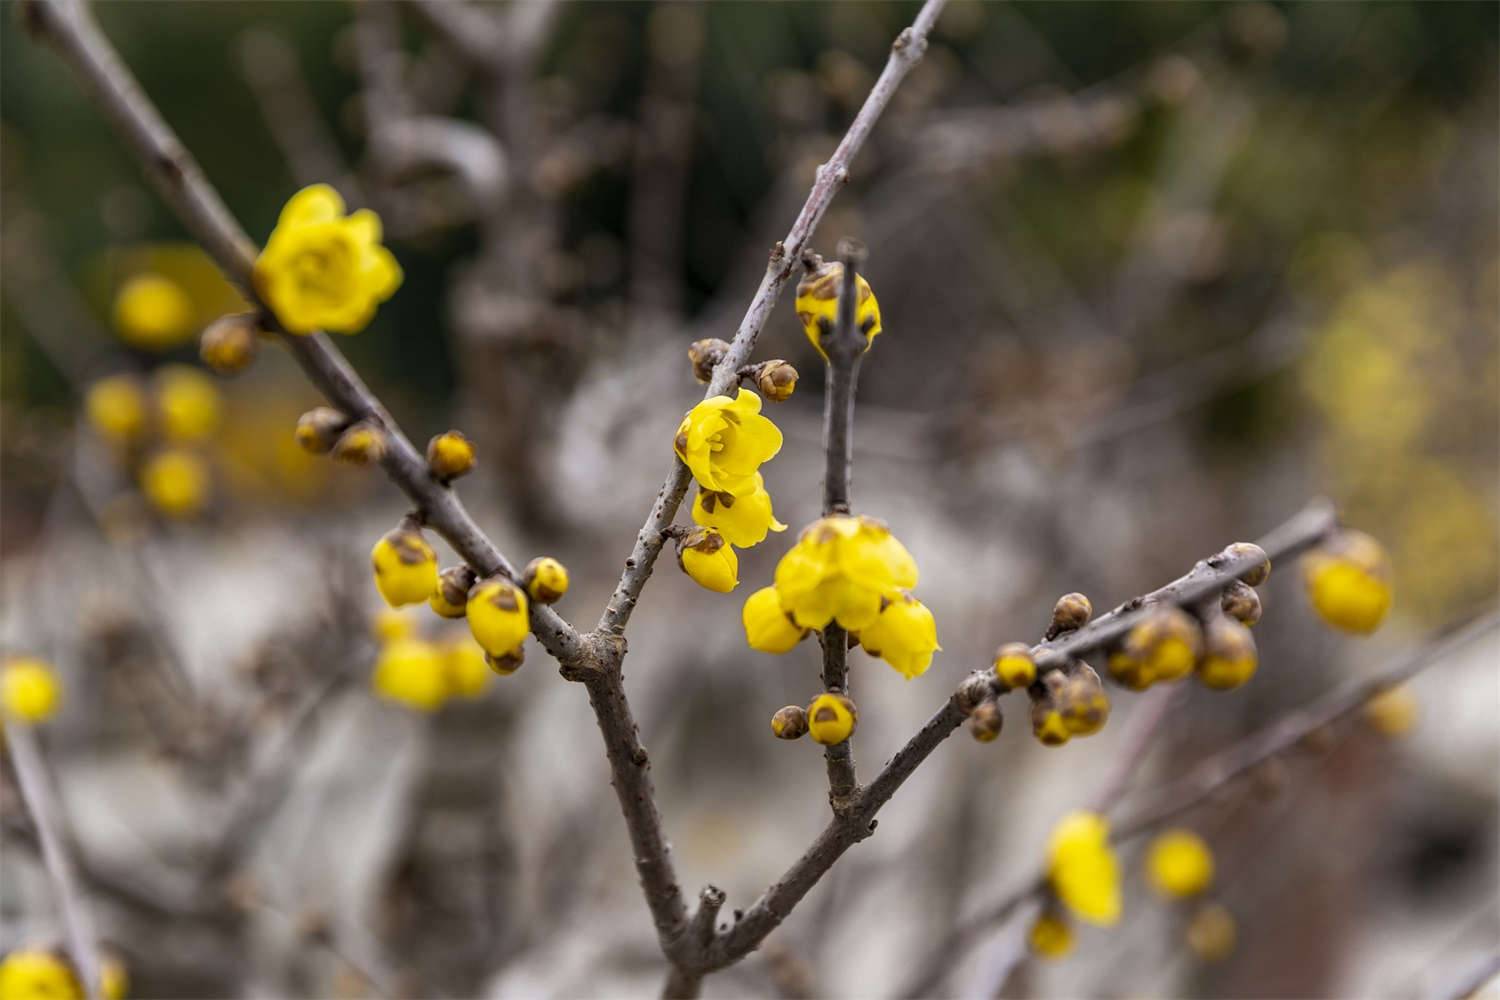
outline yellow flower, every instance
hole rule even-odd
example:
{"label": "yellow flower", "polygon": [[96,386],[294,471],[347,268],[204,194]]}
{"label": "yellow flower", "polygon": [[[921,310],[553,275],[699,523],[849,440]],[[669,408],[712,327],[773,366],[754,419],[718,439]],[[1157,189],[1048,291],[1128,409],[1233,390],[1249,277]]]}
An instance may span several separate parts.
{"label": "yellow flower", "polygon": [[378,695],[421,711],[430,712],[440,708],[448,694],[448,679],[445,673],[445,658],[437,646],[422,639],[403,638],[387,643],[381,650],[374,669],[373,686]]}
{"label": "yellow flower", "polygon": [[1010,689],[1025,688],[1035,681],[1037,674],[1030,646],[1025,643],[1009,643],[999,648],[996,654],[993,667],[995,675]]}
{"label": "yellow flower", "polygon": [[1195,670],[1200,682],[1211,689],[1226,690],[1241,686],[1253,676],[1258,666],[1258,658],[1255,642],[1247,626],[1229,617],[1218,617],[1210,622],[1204,630],[1204,654]]}
{"label": "yellow flower", "polygon": [[738,558],[732,546],[717,532],[710,529],[696,528],[678,540],[677,555],[680,567],[690,578],[708,590],[721,593],[731,592],[738,584]]}
{"label": "yellow flower", "polygon": [[[1200,653],[1201,644],[1200,629],[1191,616],[1175,605],[1164,605],[1153,610],[1130,630],[1122,644],[1121,652],[1140,670],[1140,679],[1146,684],[1180,679],[1191,673]],[[1117,666],[1112,659],[1111,669]]]}
{"label": "yellow flower", "polygon": [[155,377],[156,398],[163,432],[169,440],[177,442],[195,442],[211,436],[220,424],[222,406],[218,388],[212,379],[193,368],[185,365],[170,365],[159,370]]}
{"label": "yellow flower", "polygon": [[438,570],[435,552],[419,531],[399,526],[385,535],[372,547],[371,558],[376,585],[382,596],[390,606],[395,607],[427,601],[437,587]]}
{"label": "yellow flower", "polygon": [[528,599],[523,591],[502,577],[496,576],[480,582],[471,590],[467,606],[467,619],[474,638],[485,651],[495,657],[504,657],[520,649],[529,632]]}
{"label": "yellow flower", "polygon": [[427,450],[427,458],[429,469],[438,480],[446,482],[463,475],[473,469],[476,460],[474,447],[462,433],[456,430],[451,430],[430,439]]}
{"label": "yellow flower", "polygon": [[101,992],[105,1000],[124,1000],[129,990],[129,972],[123,961],[113,955],[103,955],[100,960],[100,982]]}
{"label": "yellow flower", "polygon": [[22,657],[6,661],[0,672],[0,705],[8,717],[31,723],[45,721],[55,713],[61,701],[61,689],[53,668],[47,663],[36,658]]}
{"label": "yellow flower", "polygon": [[316,184],[300,191],[287,203],[265,247],[254,264],[253,279],[258,294],[290,334],[309,334],[319,329],[356,334],[370,322],[378,304],[391,296],[402,281],[402,272],[391,253],[380,244],[382,229],[379,217],[368,209],[344,216],[345,206],[339,194],[327,184]]}
{"label": "yellow flower", "polygon": [[178,283],[160,274],[148,273],[135,276],[126,281],[117,292],[113,308],[114,324],[122,339],[132,346],[153,351],[165,350],[180,344],[191,336],[196,325],[196,310],[190,297]]}
{"label": "yellow flower", "polygon": [[185,449],[169,448],[157,453],[143,465],[140,474],[141,487],[150,504],[163,515],[174,518],[186,518],[197,514],[207,503],[210,491],[210,475],[204,459]]}
{"label": "yellow flower", "polygon": [[1214,903],[1201,906],[1189,921],[1186,932],[1187,944],[1201,961],[1216,962],[1228,957],[1234,950],[1237,933],[1235,920],[1231,913],[1222,905]]}
{"label": "yellow flower", "polygon": [[934,652],[941,649],[938,643],[934,616],[926,606],[908,594],[903,593],[894,598],[879,614],[873,623],[859,632],[860,644],[872,655],[879,656],[908,679],[922,675],[930,667]]}
{"label": "yellow flower", "polygon": [[1213,856],[1207,844],[1191,830],[1176,828],[1158,835],[1148,848],[1147,871],[1149,880],[1154,889],[1164,897],[1183,898],[1203,893],[1212,884],[1214,873]]}
{"label": "yellow flower", "polygon": [[1417,721],[1418,703],[1408,686],[1401,685],[1383,691],[1366,703],[1363,709],[1364,718],[1376,731],[1386,736],[1401,736],[1411,731]]}
{"label": "yellow flower", "polygon": [[747,494],[738,497],[731,493],[706,490],[700,487],[696,494],[692,509],[692,519],[696,524],[717,530],[731,545],[746,548],[760,544],[770,531],[782,532],[788,527],[775,518],[770,495],[764,488],[762,475],[758,472],[753,475],[754,489]]}
{"label": "yellow flower", "polygon": [[753,392],[741,388],[733,401],[727,396],[713,396],[699,403],[684,417],[674,440],[675,453],[688,467],[700,486],[711,491],[743,496],[753,493],[760,485],[755,474],[761,464],[775,456],[782,446],[782,434],[773,422],[760,414],[761,398]]}
{"label": "yellow flower", "polygon": [[862,516],[833,515],[819,519],[802,532],[795,546],[782,557],[775,572],[775,586],[783,606],[800,626],[821,629],[834,619],[844,628],[859,632],[872,624],[880,612],[882,599],[894,599],[902,591],[916,587],[918,570],[910,554],[880,521]]}
{"label": "yellow flower", "polygon": [[1357,531],[1344,531],[1325,548],[1309,553],[1303,561],[1304,582],[1315,610],[1324,621],[1336,628],[1356,634],[1369,634],[1377,629],[1385,617],[1392,603],[1391,571],[1389,561],[1382,546],[1373,537]]}
{"label": "yellow flower", "polygon": [[35,949],[19,949],[8,953],[0,964],[0,1000],[82,1000],[83,992],[68,965],[51,952]]}
{"label": "yellow flower", "polygon": [[385,643],[412,637],[415,632],[415,621],[411,616],[396,608],[383,608],[373,617],[372,630],[379,641]]}
{"label": "yellow flower", "polygon": [[538,557],[531,560],[524,569],[523,580],[529,596],[538,603],[551,604],[556,602],[566,595],[569,586],[569,575],[565,566],[554,557]]}
{"label": "yellow flower", "polygon": [[[826,360],[827,356],[821,342],[824,335],[832,333],[836,326],[838,297],[843,284],[844,272],[842,262],[834,261],[821,263],[798,283],[795,304],[797,314],[811,343]],[[882,330],[878,303],[863,274],[856,274],[855,279],[857,297],[855,315],[856,325],[866,338],[866,352],[873,340]]]}
{"label": "yellow flower", "polygon": [[493,676],[486,660],[485,652],[469,638],[460,636],[450,640],[441,647],[447,686],[450,693],[463,698],[474,699],[481,696],[493,680]]}
{"label": "yellow flower", "polygon": [[764,587],[750,595],[743,608],[742,617],[748,644],[752,649],[777,654],[789,652],[807,635],[807,630],[795,624],[783,609],[774,587]]}
{"label": "yellow flower", "polygon": [[1048,700],[1032,702],[1031,717],[1034,737],[1045,746],[1054,747],[1066,744],[1073,735],[1063,718],[1062,713]]}
{"label": "yellow flower", "polygon": [[136,380],[129,375],[115,375],[100,379],[90,386],[85,399],[85,410],[89,423],[100,436],[115,444],[125,444],[140,438],[147,427],[147,405],[145,396]]}
{"label": "yellow flower", "polygon": [[1109,843],[1108,822],[1098,813],[1075,811],[1064,817],[1053,830],[1048,843],[1048,878],[1057,895],[1079,918],[1101,926],[1112,926],[1119,918],[1121,906],[1118,864]]}
{"label": "yellow flower", "polygon": [[1035,920],[1028,933],[1028,945],[1033,953],[1044,958],[1053,959],[1062,958],[1072,951],[1074,944],[1072,929],[1062,914],[1045,910]]}
{"label": "yellow flower", "polygon": [[845,696],[830,692],[826,692],[814,698],[807,710],[809,732],[816,742],[826,745],[834,745],[845,742],[852,734],[857,724],[857,711],[853,702]]}
{"label": "yellow flower", "polygon": [[1059,686],[1054,696],[1056,706],[1062,721],[1072,736],[1088,736],[1097,733],[1108,720],[1111,705],[1097,674],[1087,663],[1077,661],[1075,673]]}

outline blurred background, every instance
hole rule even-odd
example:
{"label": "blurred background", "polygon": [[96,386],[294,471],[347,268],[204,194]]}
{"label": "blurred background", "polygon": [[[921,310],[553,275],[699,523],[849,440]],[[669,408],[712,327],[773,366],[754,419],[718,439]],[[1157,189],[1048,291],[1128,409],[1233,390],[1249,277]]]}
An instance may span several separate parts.
{"label": "blurred background", "polygon": [[[888,521],[917,559],[945,652],[913,682],[858,652],[853,667],[862,773],[871,774],[1000,642],[1038,638],[1058,593],[1083,590],[1100,610],[1166,582],[1230,541],[1259,537],[1319,494],[1387,545],[1395,567],[1396,612],[1376,637],[1350,640],[1318,626],[1288,566],[1265,587],[1259,675],[1231,695],[1193,689],[1176,707],[1136,780],[1147,790],[1324,692],[1376,670],[1496,603],[1500,380],[1496,17],[1483,3],[953,3],[813,240],[827,254],[842,235],[863,240],[886,331],[863,367],[855,439],[854,506]],[[0,651],[47,657],[63,676],[65,708],[42,734],[94,914],[140,996],[630,995],[656,992],[662,968],[586,699],[533,647],[526,668],[423,711],[375,687],[374,668],[394,628],[446,645],[465,632],[418,609],[403,626],[381,619],[366,553],[405,509],[382,476],[304,454],[291,438],[297,415],[322,401],[274,345],[239,378],[204,382],[195,335],[239,300],[190,242],[55,55],[30,40],[12,2],[0,27],[0,578]],[[916,3],[612,4],[119,3],[96,4],[103,28],[253,237],[263,240],[288,196],[317,180],[380,212],[406,280],[367,331],[339,342],[415,441],[458,426],[481,450],[464,500],[514,563],[550,553],[572,571],[562,615],[592,625],[672,459],[666,442],[699,393],[684,352],[698,337],[731,337],[765,266]],[[1239,924],[1234,954],[1208,963],[1184,941],[1184,912],[1150,896],[1129,851],[1125,923],[1082,935],[1075,955],[991,980],[997,935],[950,964],[939,995],[1417,996],[1440,990],[1499,937],[1496,834],[1500,647],[1492,634],[1413,682],[1414,726],[1358,717],[1183,817],[1219,856],[1217,897]],[[825,776],[815,745],[772,740],[766,720],[819,691],[816,645],[777,658],[746,650],[738,610],[820,505],[822,378],[786,295],[755,354],[790,359],[804,378],[792,400],[768,408],[787,444],[764,474],[788,533],[742,554],[740,598],[706,593],[663,560],[632,623],[627,680],[686,888],[712,880],[745,908],[825,824]],[[1114,719],[1099,737],[1043,749],[1013,698],[1001,740],[945,744],[760,954],[708,980],[709,995],[893,995],[912,966],[1039,861],[1052,822],[1096,793],[1136,696],[1113,691]],[[0,949],[58,940],[57,912],[6,772]]]}

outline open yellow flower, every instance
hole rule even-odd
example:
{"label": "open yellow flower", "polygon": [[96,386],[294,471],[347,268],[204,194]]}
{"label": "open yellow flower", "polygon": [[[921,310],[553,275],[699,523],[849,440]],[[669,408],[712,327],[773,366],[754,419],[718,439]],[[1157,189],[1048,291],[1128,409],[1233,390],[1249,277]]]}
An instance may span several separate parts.
{"label": "open yellow flower", "polygon": [[769,532],[785,531],[788,526],[775,519],[770,494],[765,490],[762,475],[758,472],[753,475],[754,489],[746,495],[739,496],[726,492],[716,492],[699,488],[692,507],[692,519],[696,524],[717,530],[731,545],[747,548],[762,542]]}
{"label": "open yellow flower", "polygon": [[819,519],[803,531],[794,547],[780,560],[775,573],[775,586],[784,609],[791,613],[799,626],[820,629],[835,620],[844,628],[858,632],[872,625],[880,612],[883,598],[893,599],[917,584],[917,566],[909,553],[879,520],[862,516],[834,515]]}
{"label": "open yellow flower", "polygon": [[749,648],[765,652],[779,654],[789,652],[806,636],[808,630],[795,624],[783,609],[774,587],[764,587],[754,593],[747,599],[742,612],[742,618]]}
{"label": "open yellow flower", "polygon": [[699,403],[684,417],[674,440],[674,449],[702,488],[739,497],[748,495],[763,487],[756,474],[760,465],[776,455],[782,446],[782,434],[773,422],[761,414],[761,398],[753,392],[741,388],[736,398],[713,396]]}
{"label": "open yellow flower", "polygon": [[298,192],[287,202],[265,247],[254,264],[253,278],[256,291],[289,333],[308,334],[320,329],[353,334],[367,326],[379,303],[390,297],[402,281],[402,272],[391,253],[381,245],[382,229],[379,217],[367,208],[346,216],[343,199],[331,186],[317,183]]}
{"label": "open yellow flower", "polygon": [[1065,816],[1053,830],[1048,843],[1048,878],[1059,899],[1081,919],[1102,926],[1111,926],[1117,922],[1121,911],[1120,880],[1118,863],[1109,843],[1109,827],[1104,817],[1095,812],[1075,811]]}
{"label": "open yellow flower", "polygon": [[929,667],[935,651],[942,649],[938,643],[934,617],[927,607],[908,594],[900,594],[883,609],[873,623],[860,631],[860,643],[871,655],[878,656],[909,679],[922,675]]}

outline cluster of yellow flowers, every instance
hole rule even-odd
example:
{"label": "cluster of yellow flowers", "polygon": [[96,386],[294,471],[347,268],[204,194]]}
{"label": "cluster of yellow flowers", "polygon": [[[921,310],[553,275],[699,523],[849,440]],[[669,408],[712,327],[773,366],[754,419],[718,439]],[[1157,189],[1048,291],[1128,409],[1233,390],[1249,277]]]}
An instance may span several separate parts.
{"label": "cluster of yellow flowers", "polygon": [[221,425],[223,406],[219,391],[211,379],[191,366],[171,364],[158,369],[147,382],[132,375],[121,374],[104,377],[91,384],[84,401],[85,414],[92,429],[136,475],[143,496],[160,513],[171,518],[187,518],[202,512],[210,498],[213,478],[203,450]]}
{"label": "cluster of yellow flowers", "polygon": [[[83,1000],[87,994],[74,972],[72,965],[53,950],[33,947],[23,947],[10,952],[0,961],[0,1000]],[[100,993],[105,1000],[124,1000],[129,990],[129,975],[124,963],[114,954],[101,954],[99,966]]]}
{"label": "cluster of yellow flowers", "polygon": [[17,657],[6,660],[0,668],[0,716],[7,720],[34,723],[45,721],[55,714],[61,702],[61,686],[51,665],[45,661],[34,657]]}
{"label": "cluster of yellow flowers", "polygon": [[377,616],[375,630],[380,646],[372,679],[374,690],[383,697],[423,712],[436,711],[451,699],[475,699],[483,695],[493,678],[484,651],[467,636],[458,633],[435,641],[418,635],[416,621],[399,610],[386,609]]}

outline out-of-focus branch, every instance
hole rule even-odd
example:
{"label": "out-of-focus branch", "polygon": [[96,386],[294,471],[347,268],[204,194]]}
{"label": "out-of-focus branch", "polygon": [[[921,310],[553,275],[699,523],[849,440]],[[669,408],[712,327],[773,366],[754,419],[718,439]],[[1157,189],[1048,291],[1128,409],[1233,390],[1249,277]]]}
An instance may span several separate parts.
{"label": "out-of-focus branch", "polygon": [[497,69],[506,49],[503,31],[497,19],[462,0],[413,0],[409,7],[429,29],[473,67],[482,71],[491,72]]}
{"label": "out-of-focus branch", "polygon": [[[767,269],[723,359],[714,371],[704,398],[727,393],[738,382],[738,372],[748,361],[757,339],[835,194],[848,182],[850,162],[864,144],[901,82],[924,54],[929,34],[947,0],[927,0],[911,26],[903,30],[894,42],[889,59],[853,122],[827,162],[818,168],[813,186],[788,235],[772,248]],[[599,623],[598,630],[622,634],[664,544],[667,532],[688,489],[690,475],[685,465],[676,459],[637,538],[618,584]]]}
{"label": "out-of-focus branch", "polygon": [[95,929],[91,915],[80,893],[72,860],[66,849],[58,826],[59,814],[34,728],[24,723],[7,725],[6,739],[21,795],[36,832],[44,864],[51,882],[56,906],[62,922],[68,950],[86,994],[91,999],[100,996],[100,969]]}

